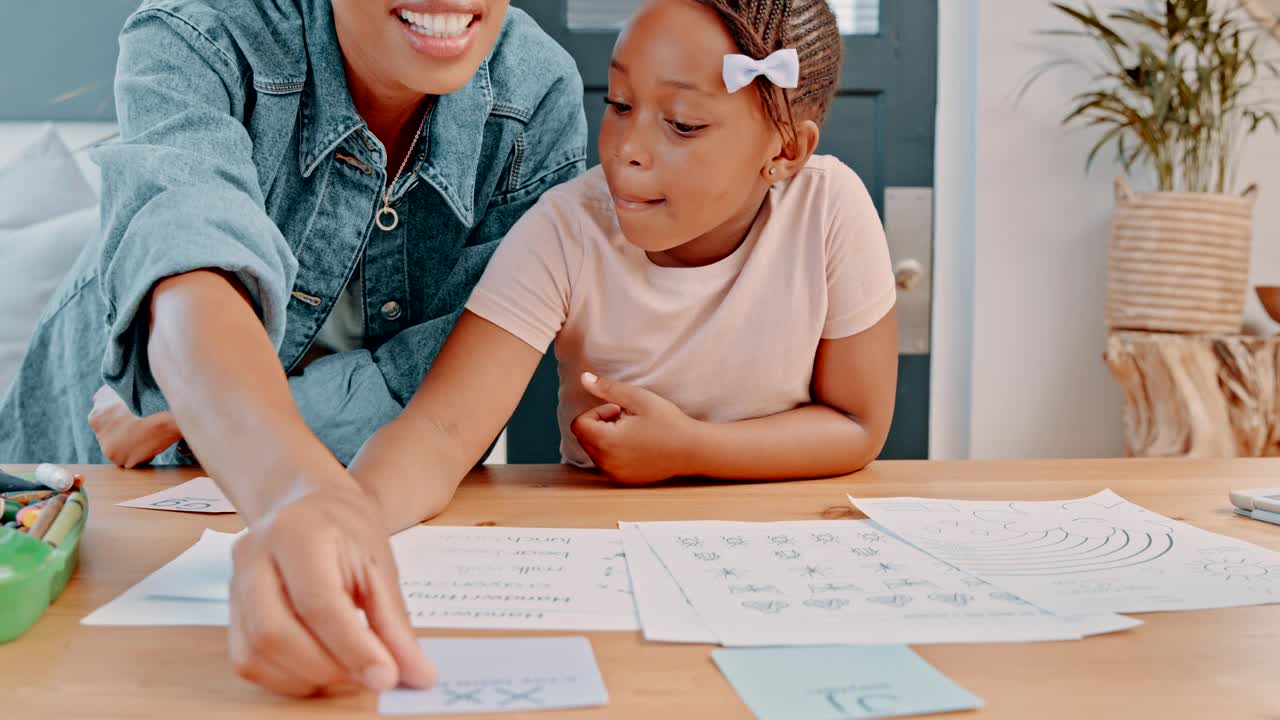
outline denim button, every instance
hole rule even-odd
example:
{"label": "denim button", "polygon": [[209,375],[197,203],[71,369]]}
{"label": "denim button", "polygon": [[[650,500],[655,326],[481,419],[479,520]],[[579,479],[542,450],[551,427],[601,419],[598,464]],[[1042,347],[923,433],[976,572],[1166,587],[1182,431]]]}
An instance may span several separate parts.
{"label": "denim button", "polygon": [[402,314],[402,308],[395,300],[386,302],[381,308],[381,315],[387,320],[393,321],[399,319]]}

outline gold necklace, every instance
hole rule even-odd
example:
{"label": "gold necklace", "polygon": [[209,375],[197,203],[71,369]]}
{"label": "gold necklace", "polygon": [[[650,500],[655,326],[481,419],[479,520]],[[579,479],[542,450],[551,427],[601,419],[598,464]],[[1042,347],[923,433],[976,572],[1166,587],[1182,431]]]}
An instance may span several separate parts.
{"label": "gold necklace", "polygon": [[[414,153],[418,139],[422,135],[435,104],[435,100],[433,97],[423,114],[420,126],[407,152],[397,173],[386,185],[383,196],[384,204],[375,217],[375,222],[380,229],[388,232],[396,228],[399,223],[398,213],[390,205],[390,192],[403,173]],[[384,223],[384,217],[388,218]]]}

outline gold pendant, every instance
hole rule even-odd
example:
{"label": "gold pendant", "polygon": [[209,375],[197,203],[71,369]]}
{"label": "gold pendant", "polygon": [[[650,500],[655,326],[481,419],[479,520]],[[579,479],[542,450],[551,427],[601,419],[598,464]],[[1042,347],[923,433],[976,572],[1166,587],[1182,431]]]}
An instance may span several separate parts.
{"label": "gold pendant", "polygon": [[[394,229],[398,226],[398,213],[388,205],[380,210],[375,217],[375,222],[380,229],[388,232]],[[384,223],[384,216],[389,216],[389,220]]]}

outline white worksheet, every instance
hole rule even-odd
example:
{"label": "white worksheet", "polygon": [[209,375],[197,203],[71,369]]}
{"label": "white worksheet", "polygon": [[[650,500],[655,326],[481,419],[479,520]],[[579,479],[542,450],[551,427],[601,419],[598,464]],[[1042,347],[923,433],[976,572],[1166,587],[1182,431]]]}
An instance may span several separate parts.
{"label": "white worksheet", "polygon": [[926,554],[869,521],[812,521],[769,523],[708,522],[638,523],[637,527],[710,632],[726,646],[992,642],[1064,640],[1133,627],[1138,621],[1111,615],[1072,619],[1055,615],[1014,594]]}
{"label": "white worksheet", "polygon": [[1046,608],[1069,613],[1173,611],[1251,605],[1280,602],[1280,553],[1199,529],[1149,511],[1107,490],[1087,498],[1062,501],[967,501],[912,498],[850,499],[862,512],[937,557]]}
{"label": "white worksheet", "polygon": [[657,642],[718,644],[718,638],[705,624],[650,546],[636,523],[620,522],[619,524],[642,631],[646,639]]}
{"label": "white worksheet", "polygon": [[226,626],[229,621],[229,607],[227,601],[227,588],[231,573],[231,548],[238,534],[221,533],[206,529],[199,541],[174,560],[148,576],[121,595],[83,619],[85,625],[167,626]]}
{"label": "white worksheet", "polygon": [[[639,625],[618,530],[418,526],[392,537],[391,542],[400,573],[401,585],[413,626],[425,628],[474,628],[552,630],[637,630]],[[233,535],[208,531],[198,544],[86,619],[87,624],[226,624]],[[145,623],[153,603],[164,622]]]}
{"label": "white worksheet", "polygon": [[423,627],[535,629],[554,630],[639,630],[639,624],[618,529],[535,529],[531,528],[418,526],[394,536],[391,542],[400,570],[401,585],[414,626]]}

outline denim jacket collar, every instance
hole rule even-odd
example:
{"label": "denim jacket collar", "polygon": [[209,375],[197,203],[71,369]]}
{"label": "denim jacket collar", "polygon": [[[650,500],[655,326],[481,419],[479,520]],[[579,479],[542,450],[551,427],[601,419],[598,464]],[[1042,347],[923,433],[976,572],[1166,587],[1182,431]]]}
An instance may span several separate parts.
{"label": "denim jacket collar", "polygon": [[336,34],[330,0],[306,0],[303,4],[308,72],[308,81],[304,87],[301,101],[300,166],[303,176],[311,175],[325,156],[329,156],[349,134],[364,125],[364,121],[355,109],[345,78],[345,62]]}
{"label": "denim jacket collar", "polygon": [[485,127],[493,106],[493,97],[489,71],[489,60],[486,59],[466,86],[453,93],[439,97],[430,122],[427,158],[418,171],[421,178],[433,186],[441,195],[461,222],[469,228],[476,224],[475,200],[478,163],[482,155]]}
{"label": "denim jacket collar", "polygon": [[[468,84],[456,92],[439,97],[427,128],[426,158],[417,169],[419,176],[437,190],[461,222],[471,228],[475,223],[475,187],[486,122],[494,105],[487,57]],[[367,125],[354,106],[345,77],[345,61],[336,35],[330,0],[306,0],[304,6],[306,42],[309,65],[309,81],[303,89],[299,149],[300,172],[307,177],[351,133]]]}

